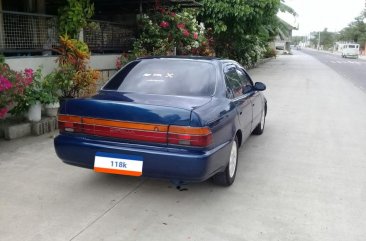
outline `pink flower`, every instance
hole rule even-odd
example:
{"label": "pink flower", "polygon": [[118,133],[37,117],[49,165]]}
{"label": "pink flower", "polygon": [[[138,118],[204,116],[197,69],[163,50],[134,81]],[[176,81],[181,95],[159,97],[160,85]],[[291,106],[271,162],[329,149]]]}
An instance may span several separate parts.
{"label": "pink flower", "polygon": [[31,84],[33,80],[34,74],[33,70],[31,69],[25,69],[24,72],[24,84],[27,86]]}
{"label": "pink flower", "polygon": [[12,83],[6,78],[5,77],[0,75],[0,91],[2,91],[10,89],[12,87]]}
{"label": "pink flower", "polygon": [[177,28],[182,30],[185,29],[185,24],[183,23],[178,23],[177,26]]}
{"label": "pink flower", "polygon": [[196,31],[193,35],[193,37],[196,41],[198,38],[198,33]]}
{"label": "pink flower", "polygon": [[184,29],[183,31],[182,29],[182,32],[185,37],[188,37],[190,34],[188,30]]}
{"label": "pink flower", "polygon": [[173,18],[174,16],[175,18],[176,14],[175,12],[171,12],[170,14]]}
{"label": "pink flower", "polygon": [[122,67],[121,60],[119,56],[116,61],[116,68],[119,69]]}
{"label": "pink flower", "polygon": [[1,108],[0,109],[0,119],[3,119],[7,113],[8,111],[9,110],[5,107]]}
{"label": "pink flower", "polygon": [[33,77],[33,73],[34,71],[33,70],[28,68],[29,69],[25,69],[24,72],[27,77]]}
{"label": "pink flower", "polygon": [[163,21],[158,25],[162,28],[168,28],[170,25],[168,22],[164,21]]}

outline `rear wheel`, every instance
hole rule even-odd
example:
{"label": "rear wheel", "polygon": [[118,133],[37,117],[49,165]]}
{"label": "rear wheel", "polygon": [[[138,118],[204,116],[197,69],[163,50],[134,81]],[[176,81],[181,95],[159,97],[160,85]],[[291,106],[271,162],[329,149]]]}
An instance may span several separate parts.
{"label": "rear wheel", "polygon": [[267,109],[265,105],[265,108],[263,108],[261,119],[260,123],[259,123],[253,131],[252,134],[257,135],[261,135],[263,133],[265,125],[266,109]]}
{"label": "rear wheel", "polygon": [[238,139],[236,136],[231,145],[231,148],[229,160],[228,164],[224,172],[218,173],[214,176],[213,176],[212,180],[215,184],[223,186],[229,186],[234,182],[236,175],[238,160]]}

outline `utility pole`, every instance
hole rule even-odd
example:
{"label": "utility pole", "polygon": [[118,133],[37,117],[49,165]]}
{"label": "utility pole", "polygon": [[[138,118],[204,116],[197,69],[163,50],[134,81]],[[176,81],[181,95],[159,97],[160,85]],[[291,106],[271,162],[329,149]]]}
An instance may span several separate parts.
{"label": "utility pole", "polygon": [[318,37],[318,45],[317,49],[319,50],[320,48],[320,32],[319,30]]}

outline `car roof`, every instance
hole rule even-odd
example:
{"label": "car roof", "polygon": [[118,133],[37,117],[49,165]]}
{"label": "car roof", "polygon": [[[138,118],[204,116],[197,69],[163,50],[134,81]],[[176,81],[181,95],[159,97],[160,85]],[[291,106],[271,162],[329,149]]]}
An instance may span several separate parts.
{"label": "car roof", "polygon": [[138,58],[139,60],[150,59],[179,59],[196,60],[213,61],[221,60],[221,59],[217,57],[205,56],[148,56],[146,57]]}
{"label": "car roof", "polygon": [[226,64],[236,64],[240,65],[239,63],[233,60],[220,58],[216,57],[208,56],[148,56],[146,57],[142,57],[137,59],[137,60],[141,60],[160,59],[170,59],[189,60],[193,60],[207,62],[212,62]]}

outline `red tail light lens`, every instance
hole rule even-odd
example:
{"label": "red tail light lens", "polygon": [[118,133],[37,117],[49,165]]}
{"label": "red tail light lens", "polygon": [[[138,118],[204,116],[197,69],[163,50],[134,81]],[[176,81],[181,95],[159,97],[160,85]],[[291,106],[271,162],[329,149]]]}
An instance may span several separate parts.
{"label": "red tail light lens", "polygon": [[59,115],[58,118],[59,128],[61,132],[66,132],[81,133],[91,135],[116,138],[128,140],[142,141],[158,143],[167,143],[173,145],[178,145],[202,147],[208,147],[212,142],[212,134],[209,128],[205,127],[201,128],[191,127],[175,126],[161,125],[157,124],[141,123],[118,121],[75,116],[65,115]]}
{"label": "red tail light lens", "polygon": [[82,125],[81,124],[81,117],[75,116],[59,115],[58,118],[58,124],[59,128],[61,131],[74,132],[81,132]]}
{"label": "red tail light lens", "polygon": [[169,127],[168,138],[168,144],[179,145],[194,146],[201,147],[205,147],[209,146],[212,142],[212,135],[211,130],[207,127],[200,128],[192,127],[171,126]]}

